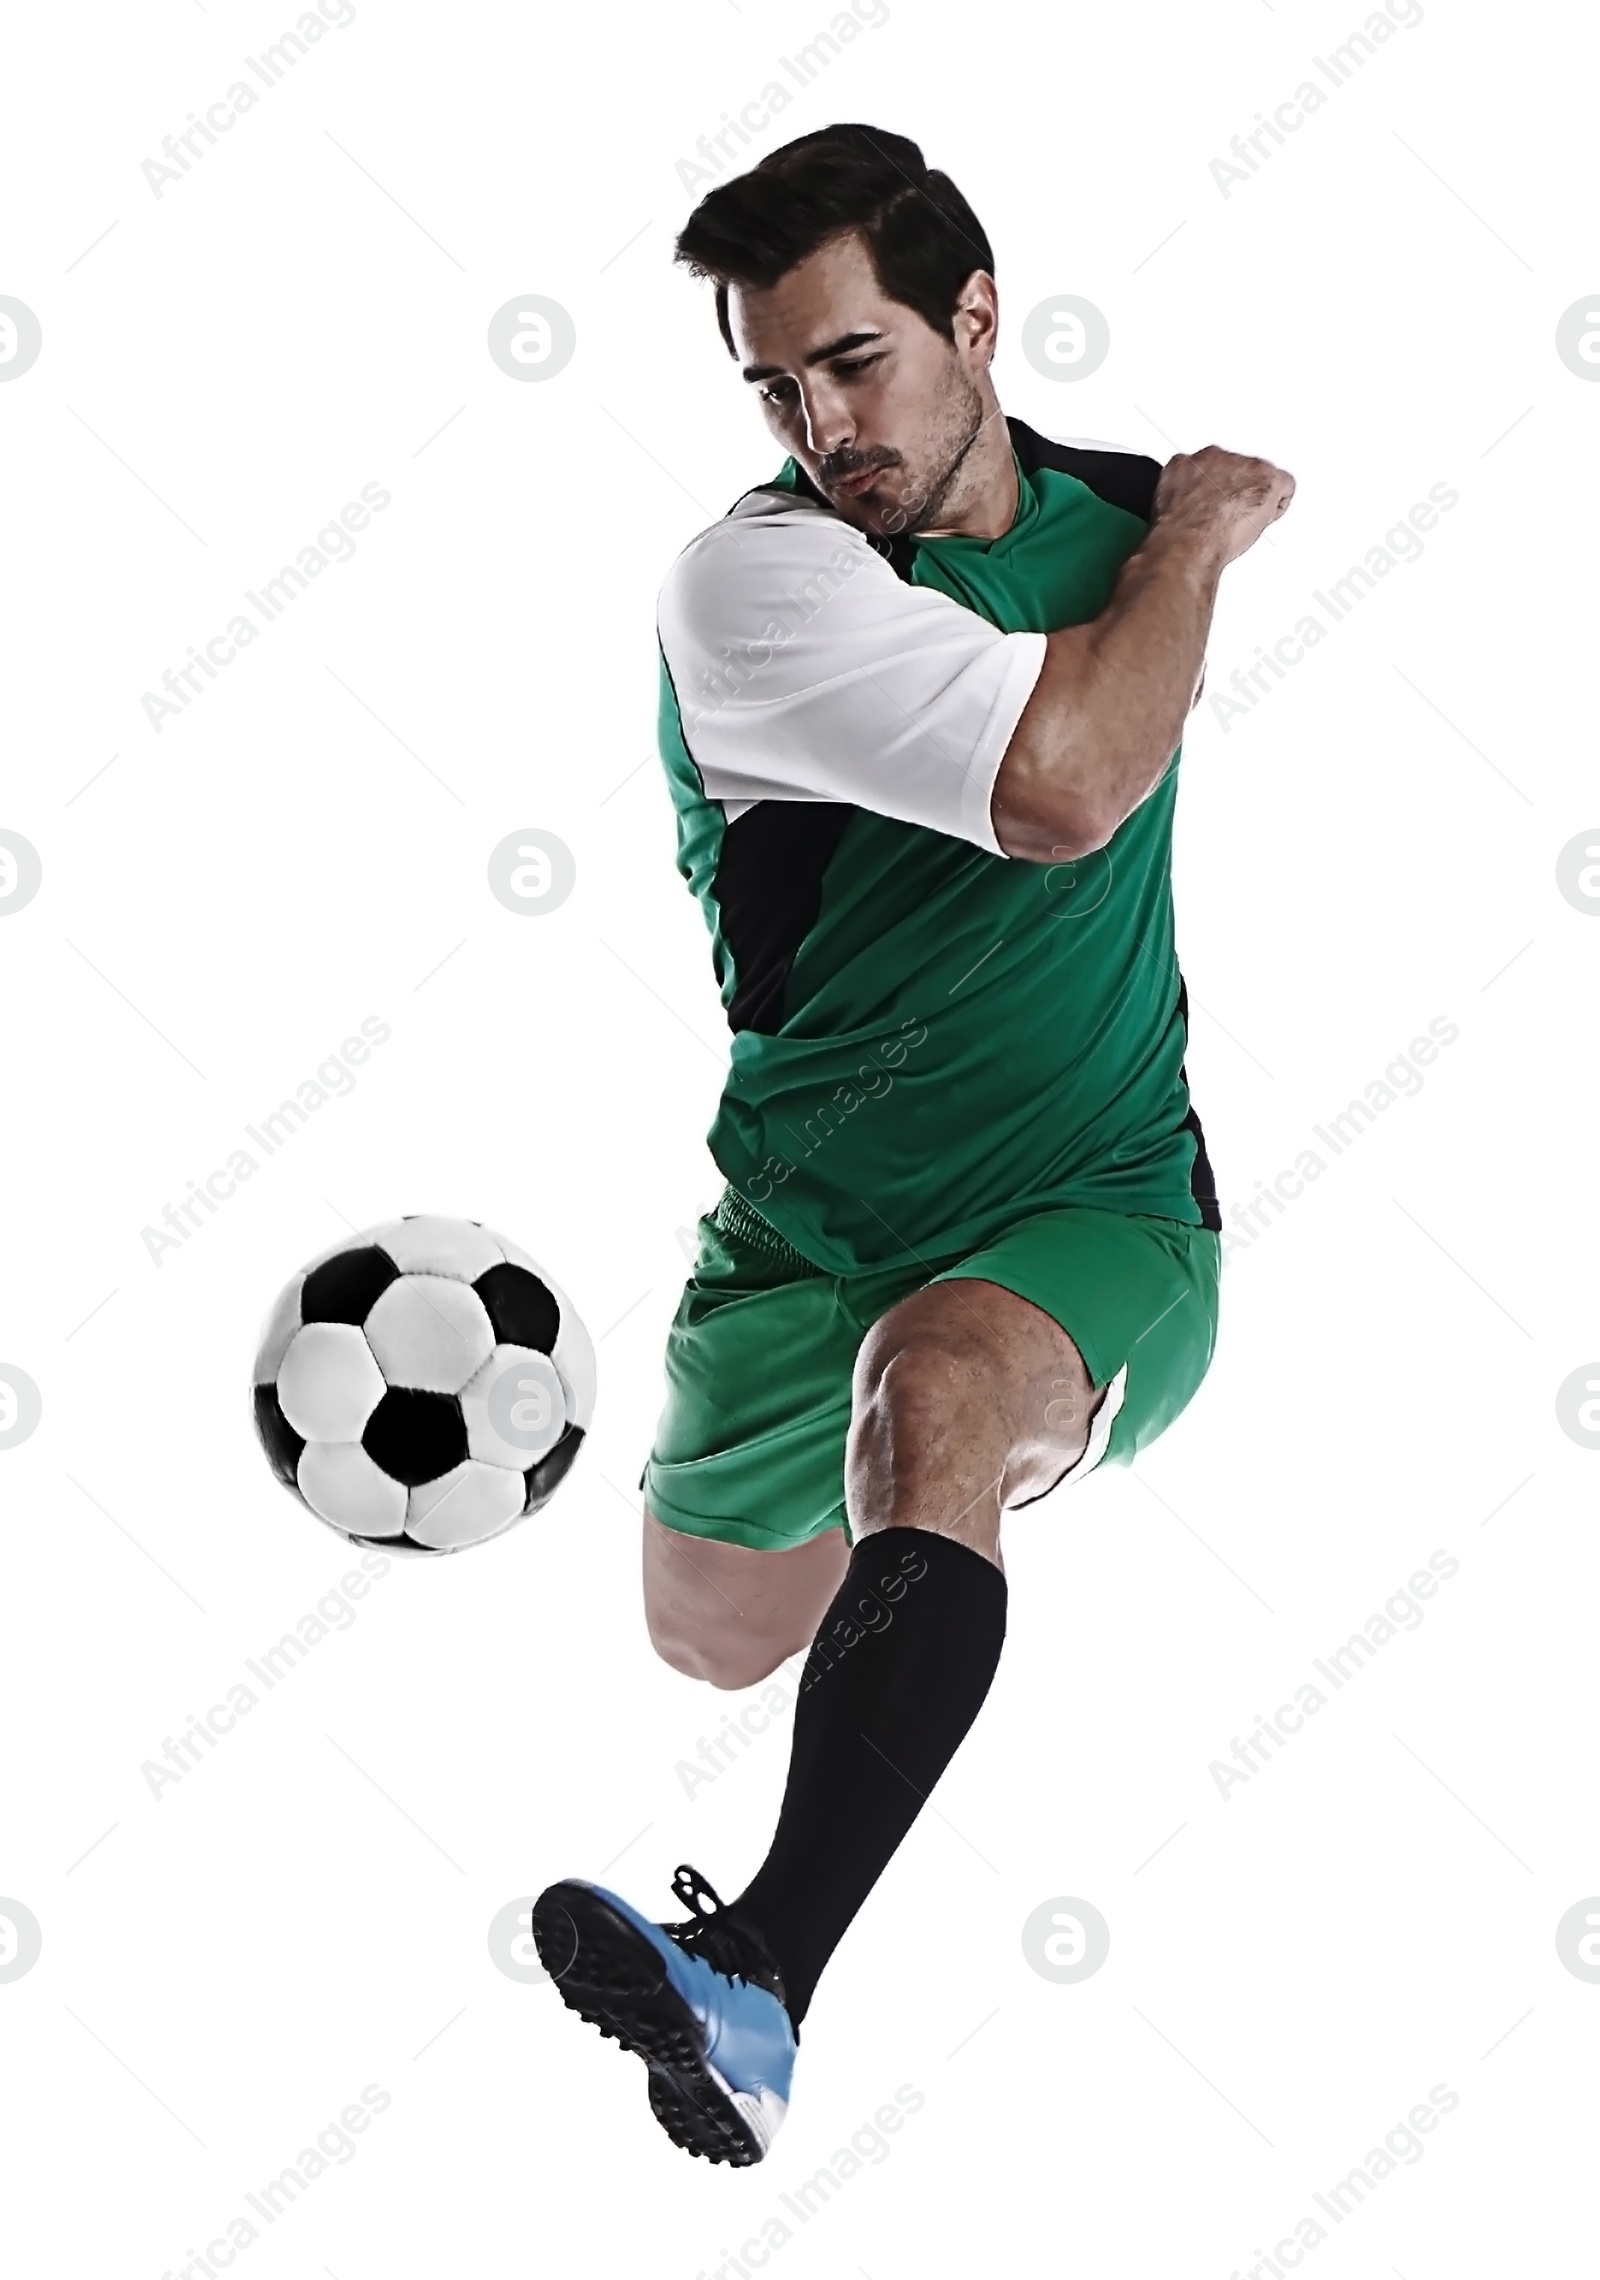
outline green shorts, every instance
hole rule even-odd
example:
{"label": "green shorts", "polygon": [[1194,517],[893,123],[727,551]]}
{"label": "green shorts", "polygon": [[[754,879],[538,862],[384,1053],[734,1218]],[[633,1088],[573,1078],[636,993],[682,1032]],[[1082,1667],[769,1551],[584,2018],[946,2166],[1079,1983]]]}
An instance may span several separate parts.
{"label": "green shorts", "polygon": [[980,1249],[955,1257],[836,1277],[804,1260],[731,1189],[699,1224],[699,1252],[669,1332],[665,1358],[668,1398],[640,1484],[648,1508],[666,1527],[762,1550],[792,1548],[835,1526],[845,1529],[844,1460],[856,1352],[872,1322],[913,1291],[936,1281],[985,1278],[1033,1302],[1069,1333],[1104,1399],[1092,1418],[1088,1445],[1065,1477],[1077,1481],[1103,1462],[1126,1465],[1179,1415],[1199,1386],[1215,1349],[1221,1240],[1212,1231],[1164,1218],[1067,1207],[1022,1219]]}

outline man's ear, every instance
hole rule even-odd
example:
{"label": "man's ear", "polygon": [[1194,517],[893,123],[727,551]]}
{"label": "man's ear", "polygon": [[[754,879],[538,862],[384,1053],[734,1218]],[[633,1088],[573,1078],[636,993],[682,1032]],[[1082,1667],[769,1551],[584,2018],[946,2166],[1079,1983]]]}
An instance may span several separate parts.
{"label": "man's ear", "polygon": [[965,319],[968,326],[968,345],[974,345],[980,340],[986,340],[986,363],[992,362],[998,342],[998,296],[994,278],[982,269],[971,272],[963,284],[955,305],[955,318],[958,325]]}

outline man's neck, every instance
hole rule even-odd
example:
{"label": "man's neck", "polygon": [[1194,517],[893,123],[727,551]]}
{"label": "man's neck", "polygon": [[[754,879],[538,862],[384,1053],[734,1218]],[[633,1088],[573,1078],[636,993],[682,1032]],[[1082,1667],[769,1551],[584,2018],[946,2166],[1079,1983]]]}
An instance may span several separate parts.
{"label": "man's neck", "polygon": [[995,402],[961,467],[958,482],[936,525],[917,531],[922,539],[955,536],[991,541],[1002,537],[1013,526],[1020,504],[1019,480],[1010,435],[1003,415]]}

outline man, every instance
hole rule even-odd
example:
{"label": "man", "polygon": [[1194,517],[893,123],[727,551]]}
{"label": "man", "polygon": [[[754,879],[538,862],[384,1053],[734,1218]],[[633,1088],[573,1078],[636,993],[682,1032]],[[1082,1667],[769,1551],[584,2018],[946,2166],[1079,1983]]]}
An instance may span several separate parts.
{"label": "man", "polygon": [[965,199],[903,136],[839,125],[791,144],[706,196],[679,239],[678,258],[715,283],[719,326],[788,461],[684,552],[661,593],[662,750],[677,814],[679,866],[704,908],[732,1038],[732,1066],[709,1146],[729,1185],[710,1216],[667,1345],[668,1401],[645,1474],[644,1583],[650,1637],[674,1667],[721,1687],[748,1687],[809,1642],[778,1831],[756,1878],[727,1906],[691,1868],[673,1881],[689,1919],[664,1926],[580,1879],[551,1885],[533,1911],[537,1946],[566,2003],[647,2062],[651,2108],[677,2145],[716,2161],[760,2160],[786,2108],[797,2031],[823,1967],[974,1720],[996,1671],[1006,1620],[1000,1515],[1149,1444],[1193,1396],[1214,1350],[1221,1216],[1184,1069],[1187,999],[1172,945],[1170,841],[1182,723],[1196,696],[1220,573],[1288,506],[1293,479],[1266,462],[1211,448],[1169,461],[1050,442],[1002,415],[989,377],[998,325],[993,253]]}

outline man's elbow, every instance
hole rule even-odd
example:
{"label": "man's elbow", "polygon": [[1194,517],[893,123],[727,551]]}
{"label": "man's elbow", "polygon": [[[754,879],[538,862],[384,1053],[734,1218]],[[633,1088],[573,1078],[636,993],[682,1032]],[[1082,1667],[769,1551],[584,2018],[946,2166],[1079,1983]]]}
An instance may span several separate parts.
{"label": "man's elbow", "polygon": [[1111,772],[1074,737],[1070,743],[1045,744],[1039,738],[1022,735],[1014,738],[997,775],[991,803],[991,818],[999,847],[1009,858],[1048,864],[1074,860],[1097,852],[1109,842],[1122,818],[1111,809]]}
{"label": "man's elbow", "polygon": [[1090,761],[1080,751],[1046,757],[1028,749],[1008,754],[995,781],[990,817],[1002,852],[1011,858],[1050,864],[1080,859],[1105,849],[1129,815],[1149,797],[1165,777],[1180,740],[1162,738],[1159,747],[1144,738],[1136,749],[1100,748]]}
{"label": "man's elbow", "polygon": [[992,803],[991,817],[999,850],[1010,859],[1046,864],[1078,860],[1102,850],[1113,836],[1122,819],[1089,810],[1080,802],[1063,802],[1059,809],[1050,804],[1032,805],[1026,810],[1006,805],[998,796]]}

